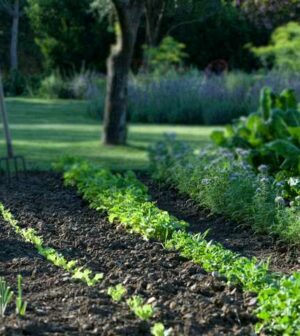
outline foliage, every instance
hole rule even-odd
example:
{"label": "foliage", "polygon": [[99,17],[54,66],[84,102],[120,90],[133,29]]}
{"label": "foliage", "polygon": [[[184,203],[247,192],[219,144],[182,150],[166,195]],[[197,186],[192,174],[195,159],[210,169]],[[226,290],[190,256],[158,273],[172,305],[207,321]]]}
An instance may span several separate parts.
{"label": "foliage", "polygon": [[47,98],[55,99],[56,98],[71,98],[71,96],[67,86],[60,74],[57,72],[53,72],[52,74],[42,80],[41,83],[39,91],[39,96]]}
{"label": "foliage", "polygon": [[299,207],[297,202],[290,204],[282,198],[283,188],[282,183],[277,182],[268,172],[268,167],[261,165],[257,171],[248,161],[250,151],[240,148],[233,150],[211,147],[207,147],[196,153],[186,144],[178,141],[173,137],[169,137],[164,141],[159,143],[150,153],[151,169],[155,177],[175,187],[181,192],[187,194],[200,205],[209,209],[212,213],[221,214],[238,221],[242,224],[252,226],[256,231],[278,235],[286,241],[298,244],[300,243],[300,234]]}
{"label": "foliage", "polygon": [[[173,69],[163,76],[155,74],[149,75],[139,75],[130,79],[128,92],[129,98],[128,107],[129,121],[136,123],[143,122],[165,124],[163,123],[176,124],[203,124],[207,125],[227,123],[240,116],[249,114],[253,106],[252,97],[249,93],[253,90],[256,77],[242,73],[234,72],[222,77],[214,76],[207,78],[204,73],[193,70],[181,73]],[[94,88],[94,96],[88,107],[88,114],[94,117],[102,118],[104,103],[103,104],[104,90],[102,85],[101,88]]]}
{"label": "foliage", "polygon": [[20,275],[19,274],[17,279],[18,283],[18,294],[16,300],[16,311],[17,315],[22,316],[22,317],[25,316],[27,307],[27,302],[25,302],[23,301],[22,290],[22,276]]}
{"label": "foliage", "polygon": [[28,0],[28,4],[26,13],[29,18],[35,36],[35,40],[40,48],[44,58],[44,67],[48,70],[58,69],[66,72],[75,70],[79,71],[84,64],[87,64],[89,68],[96,68],[103,71],[105,70],[105,60],[109,52],[109,46],[112,40],[110,35],[107,31],[107,21],[99,21],[90,10],[90,0],[84,0],[76,4],[72,0]]}
{"label": "foliage", "polygon": [[82,194],[84,199],[89,201],[91,207],[103,212],[107,212],[110,223],[117,219],[127,228],[131,231],[139,233],[147,239],[155,237],[165,240],[174,230],[186,228],[187,223],[183,222],[177,220],[166,212],[161,210],[156,207],[155,203],[148,201],[147,188],[138,181],[133,173],[129,172],[122,176],[118,174],[116,175],[105,169],[94,167],[86,162],[72,165],[72,168],[66,170],[64,176],[66,185],[76,185],[78,189]]}
{"label": "foliage", "polygon": [[257,316],[262,322],[257,325],[256,329],[259,333],[263,328],[267,331],[283,335],[299,335],[300,329],[300,273],[295,273],[289,277],[284,277],[280,280],[278,288],[274,287],[268,287],[261,290],[258,297],[259,307],[257,310]]}
{"label": "foliage", "polygon": [[130,309],[134,312],[137,317],[144,321],[146,321],[153,317],[154,313],[154,309],[153,309],[152,305],[148,304],[144,304],[144,301],[142,297],[138,296],[133,296],[133,297],[129,299],[126,301]]}
{"label": "foliage", "polygon": [[[274,70],[269,72],[248,74],[241,72],[230,72],[222,76],[214,76],[208,77],[203,73],[194,69],[182,73],[177,71],[170,71],[163,76],[138,74],[140,75],[130,77],[128,93],[129,97],[128,106],[129,121],[133,123],[142,123],[208,125],[221,125],[226,124],[242,116],[247,116],[256,109],[261,89],[267,86],[276,91],[281,91],[288,87],[294,90],[300,100],[300,81],[297,73],[278,71]],[[87,108],[87,114],[99,120],[103,115],[105,89],[103,80],[99,80],[89,86],[91,95],[86,95],[91,99]]]}
{"label": "foliage", "polygon": [[0,277],[0,316],[3,317],[4,317],[5,313],[6,310],[8,305],[11,301],[13,296],[13,293],[10,288],[7,284],[3,277]]}
{"label": "foliage", "polygon": [[299,4],[297,0],[284,0],[280,1],[276,0],[234,0],[235,5],[240,9],[243,14],[258,26],[262,26],[270,30],[291,20],[295,20],[299,19],[300,15],[300,9]]}
{"label": "foliage", "polygon": [[112,300],[116,302],[117,302],[121,301],[124,296],[127,292],[126,288],[121,284],[119,284],[114,287],[109,287],[108,290],[108,295],[111,296]]}
{"label": "foliage", "polygon": [[77,279],[83,281],[81,282],[85,282],[88,286],[92,287],[96,285],[97,283],[103,279],[103,275],[102,273],[98,273],[94,275],[93,275],[91,270],[86,268],[80,267],[75,269],[73,274],[72,277],[73,279]]}
{"label": "foliage", "polygon": [[271,64],[281,70],[300,71],[300,63],[299,59],[300,55],[300,24],[296,22],[289,22],[288,24],[278,28],[272,33],[271,40],[270,44],[268,46],[256,47],[252,47],[251,49],[255,55],[259,57],[265,65]]}
{"label": "foliage", "polygon": [[300,112],[297,106],[297,101],[293,90],[284,90],[280,95],[276,95],[272,90],[265,88],[261,93],[260,106],[259,111],[251,114],[248,118],[241,118],[232,125],[228,126],[225,132],[216,131],[211,135],[217,145],[223,146],[232,149],[239,147],[248,150],[247,161],[256,168],[263,164],[269,166],[270,171],[276,178],[277,182],[282,183],[287,194],[295,197],[300,195],[300,190],[298,187],[298,177],[300,173]]}
{"label": "foliage", "polygon": [[90,269],[81,267],[76,267],[78,262],[74,260],[68,261],[59,253],[53,248],[43,246],[43,238],[39,236],[33,228],[21,228],[18,223],[18,222],[9,211],[4,208],[3,204],[0,203],[0,213],[4,219],[15,231],[18,234],[27,242],[33,244],[39,253],[41,255],[56,266],[62,268],[67,271],[71,273],[74,279],[78,279],[85,283],[89,286],[93,286],[101,280],[103,279],[103,274],[101,273],[93,275],[92,271]]}
{"label": "foliage", "polygon": [[[152,237],[163,241],[166,248],[179,251],[182,256],[199,264],[207,271],[217,271],[226,277],[229,282],[242,285],[244,289],[259,294],[259,305],[257,313],[261,319],[257,329],[276,331],[289,330],[289,335],[296,335],[299,328],[298,312],[299,306],[297,305],[300,288],[299,281],[293,281],[299,277],[297,273],[290,277],[268,271],[268,264],[258,262],[255,258],[249,259],[224,248],[219,244],[207,241],[204,234],[193,235],[185,231],[187,224],[177,220],[179,225],[171,227],[168,235],[163,236],[159,233],[164,230],[164,221],[160,221],[154,224],[161,226],[161,230],[156,230]],[[105,210],[110,218],[119,220],[126,228],[132,219],[130,214],[135,213],[137,209],[143,208],[143,204],[148,202],[147,189],[132,175],[115,175],[109,172],[86,163],[81,163],[70,166],[70,160],[68,160],[64,177],[67,183],[77,187],[85,199],[89,201],[90,206],[101,211]],[[153,308],[149,305],[144,305],[144,300],[137,295],[126,301],[131,309],[142,319],[149,319],[153,314]],[[149,228],[155,219],[147,213],[142,213],[136,220],[134,231],[143,234],[144,230],[143,225],[147,220]],[[176,161],[187,161],[186,155],[193,155],[191,151],[187,151],[185,146],[177,145],[173,153],[169,151],[169,155],[176,153]],[[167,149],[160,143],[157,159],[159,163],[163,161],[162,151]],[[133,195],[132,190],[134,190],[136,201],[124,204],[122,200]],[[196,187],[197,183],[191,176],[189,171],[185,171],[185,183],[189,178]],[[159,324],[155,329],[158,335],[163,335],[164,328]],[[287,308],[291,318],[282,320]],[[268,304],[272,300],[279,303],[270,308]],[[109,195],[103,196],[109,187]],[[170,171],[165,172],[165,176],[170,175]],[[122,216],[122,212],[126,212],[126,216]],[[277,312],[273,320],[273,312]],[[171,167],[165,162],[165,167]],[[213,167],[217,162],[211,162]],[[184,147],[185,153],[180,152]],[[111,203],[106,202],[109,197]],[[233,161],[231,156],[228,161]],[[178,230],[181,225],[182,229]],[[141,228],[137,228],[139,224]]]}
{"label": "foliage", "polygon": [[73,75],[63,77],[59,71],[54,71],[48,77],[43,78],[37,91],[36,94],[40,97],[51,99],[61,98],[62,99],[88,99],[95,95],[94,89],[96,85],[100,86],[103,82],[101,76],[97,76],[94,72],[86,70],[83,67],[80,72],[72,74]]}
{"label": "foliage", "polygon": [[176,41],[172,36],[168,36],[163,39],[158,47],[150,47],[144,46],[145,53],[145,57],[147,58],[150,68],[149,70],[159,74],[163,74],[170,70],[173,66],[177,66],[181,65],[183,60],[188,55],[184,51],[185,45]]}
{"label": "foliage", "polygon": [[151,335],[156,336],[171,336],[172,334],[172,328],[168,329],[166,329],[164,325],[161,323],[155,323],[151,329]]}

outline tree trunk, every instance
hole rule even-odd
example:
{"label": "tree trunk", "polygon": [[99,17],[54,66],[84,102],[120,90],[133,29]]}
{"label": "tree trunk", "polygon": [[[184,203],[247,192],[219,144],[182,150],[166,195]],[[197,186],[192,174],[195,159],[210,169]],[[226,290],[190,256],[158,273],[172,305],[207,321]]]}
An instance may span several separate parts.
{"label": "tree trunk", "polygon": [[14,3],[12,13],[12,23],[11,36],[10,57],[10,64],[11,72],[18,70],[18,37],[19,27],[20,11],[20,7],[19,0],[15,0]]}
{"label": "tree trunk", "polygon": [[103,140],[104,144],[113,145],[122,145],[126,143],[127,133],[127,95],[128,79],[137,33],[139,27],[140,21],[144,6],[143,0],[113,0],[116,9],[120,31],[117,34],[117,42],[112,48],[111,54],[108,60],[107,88],[105,108],[104,119],[104,127]]}
{"label": "tree trunk", "polygon": [[4,99],[4,94],[2,82],[1,68],[0,71],[0,113],[2,117],[3,125],[4,129],[4,133],[6,142],[7,150],[7,156],[8,158],[12,158],[14,154],[13,151],[12,141],[11,134],[9,128],[8,121],[7,112]]}
{"label": "tree trunk", "polygon": [[166,7],[166,0],[146,0],[145,3],[146,30],[146,37],[147,43],[149,47],[156,47],[158,43],[159,35],[162,22],[165,13]]}

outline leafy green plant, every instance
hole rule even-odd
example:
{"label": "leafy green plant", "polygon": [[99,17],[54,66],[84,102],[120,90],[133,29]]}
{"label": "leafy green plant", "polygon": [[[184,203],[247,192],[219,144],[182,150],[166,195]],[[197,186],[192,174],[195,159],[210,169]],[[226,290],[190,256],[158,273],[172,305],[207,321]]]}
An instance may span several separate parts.
{"label": "leafy green plant", "polygon": [[142,297],[138,296],[133,296],[133,297],[129,299],[126,301],[129,307],[135,314],[138,317],[142,320],[146,321],[153,317],[154,313],[154,309],[153,309],[152,305],[148,304],[144,304],[144,301]]}
{"label": "leafy green plant", "polygon": [[172,333],[172,329],[166,329],[164,325],[161,323],[155,323],[151,329],[151,335],[156,336],[170,336]]}
{"label": "leafy green plant", "polygon": [[0,277],[0,316],[4,317],[5,313],[6,310],[8,305],[11,301],[13,296],[13,293],[9,286],[7,284],[3,277]]}
{"label": "leafy green plant", "polygon": [[17,315],[22,316],[22,317],[25,316],[27,307],[27,302],[25,302],[23,301],[22,288],[22,276],[20,275],[19,274],[17,279],[18,283],[18,294],[16,300],[16,311]]}
{"label": "leafy green plant", "polygon": [[266,164],[270,166],[272,172],[276,173],[280,170],[286,170],[291,173],[300,174],[300,113],[297,107],[297,103],[295,95],[292,90],[285,90],[279,95],[275,94],[272,90],[265,88],[261,93],[260,106],[259,111],[246,118],[241,118],[232,125],[228,125],[225,132],[216,131],[212,133],[212,138],[217,145],[229,148],[244,148],[249,150],[249,160],[253,165],[257,167],[262,164]]}
{"label": "leafy green plant", "polygon": [[273,33],[271,37],[271,41],[268,46],[258,47],[251,47],[252,52],[262,60],[264,64],[268,65],[269,64],[275,65],[275,67],[284,71],[290,70],[291,71],[300,71],[300,64],[299,60],[300,52],[300,27],[299,23],[295,22],[290,22],[285,25],[277,28]]}
{"label": "leafy green plant", "polygon": [[187,57],[187,54],[184,52],[185,46],[184,44],[177,41],[171,36],[167,36],[162,40],[161,44],[157,47],[144,47],[146,57],[148,58],[148,62],[152,70],[160,74],[164,73],[169,70],[175,65],[179,65],[182,63],[183,59]]}
{"label": "leafy green plant", "polygon": [[278,287],[270,286],[263,289],[258,296],[259,306],[257,310],[257,316],[261,321],[256,326],[256,331],[259,332],[263,330],[271,332],[276,332],[276,334],[287,335],[299,335],[300,329],[300,273],[295,273],[288,278],[284,276],[280,281]]}
{"label": "leafy green plant", "polygon": [[91,287],[96,285],[99,281],[103,279],[104,275],[102,273],[98,273],[94,275],[93,275],[91,270],[89,269],[84,269],[80,267],[80,268],[75,269],[73,274],[72,277],[74,279],[78,279],[84,282],[89,286]]}
{"label": "leafy green plant", "polygon": [[117,302],[121,301],[124,296],[127,292],[126,288],[121,284],[119,284],[114,287],[109,287],[108,290],[108,295],[111,296],[112,300],[116,302]]}

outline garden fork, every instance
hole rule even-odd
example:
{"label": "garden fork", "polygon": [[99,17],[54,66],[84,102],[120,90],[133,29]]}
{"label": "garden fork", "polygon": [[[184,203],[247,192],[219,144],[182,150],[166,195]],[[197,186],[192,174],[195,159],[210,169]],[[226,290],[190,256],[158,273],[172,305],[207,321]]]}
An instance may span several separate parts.
{"label": "garden fork", "polygon": [[5,140],[6,142],[7,156],[0,158],[0,171],[3,166],[6,172],[9,182],[14,174],[18,179],[22,170],[26,174],[26,165],[25,160],[23,156],[15,156],[12,143],[12,139],[9,127],[8,121],[7,112],[4,99],[4,93],[2,81],[1,70],[0,71],[0,111],[2,116],[3,122]]}

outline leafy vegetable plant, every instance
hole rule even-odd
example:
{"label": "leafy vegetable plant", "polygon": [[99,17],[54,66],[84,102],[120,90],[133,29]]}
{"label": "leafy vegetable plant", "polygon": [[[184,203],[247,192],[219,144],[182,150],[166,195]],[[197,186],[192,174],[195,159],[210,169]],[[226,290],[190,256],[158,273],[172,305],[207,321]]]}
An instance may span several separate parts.
{"label": "leafy vegetable plant", "polygon": [[13,293],[9,286],[7,284],[3,277],[0,277],[0,316],[4,317],[5,313],[6,310],[8,305],[11,301],[13,296]]}
{"label": "leafy vegetable plant", "polygon": [[286,170],[296,175],[300,174],[300,112],[298,108],[295,93],[291,90],[285,90],[279,95],[275,94],[271,89],[267,88],[262,90],[261,95],[259,111],[250,115],[247,118],[243,117],[238,120],[232,125],[228,125],[225,132],[216,131],[212,133],[212,138],[217,145],[224,146],[230,148],[242,148],[250,150],[249,158],[252,164],[257,167],[262,164],[268,164],[271,168],[272,172],[276,173],[280,170]]}
{"label": "leafy vegetable plant", "polygon": [[114,287],[109,287],[108,290],[108,295],[111,296],[112,300],[116,302],[120,302],[124,296],[127,292],[126,288],[121,284],[119,284]]}
{"label": "leafy vegetable plant", "polygon": [[135,314],[138,317],[142,320],[146,321],[153,317],[154,313],[154,309],[153,309],[152,305],[148,304],[144,304],[144,301],[142,297],[138,296],[134,296],[126,301],[129,307]]}
{"label": "leafy vegetable plant", "polygon": [[154,336],[170,336],[172,333],[172,328],[168,329],[166,329],[164,325],[161,323],[155,323],[151,329],[151,334]]}

